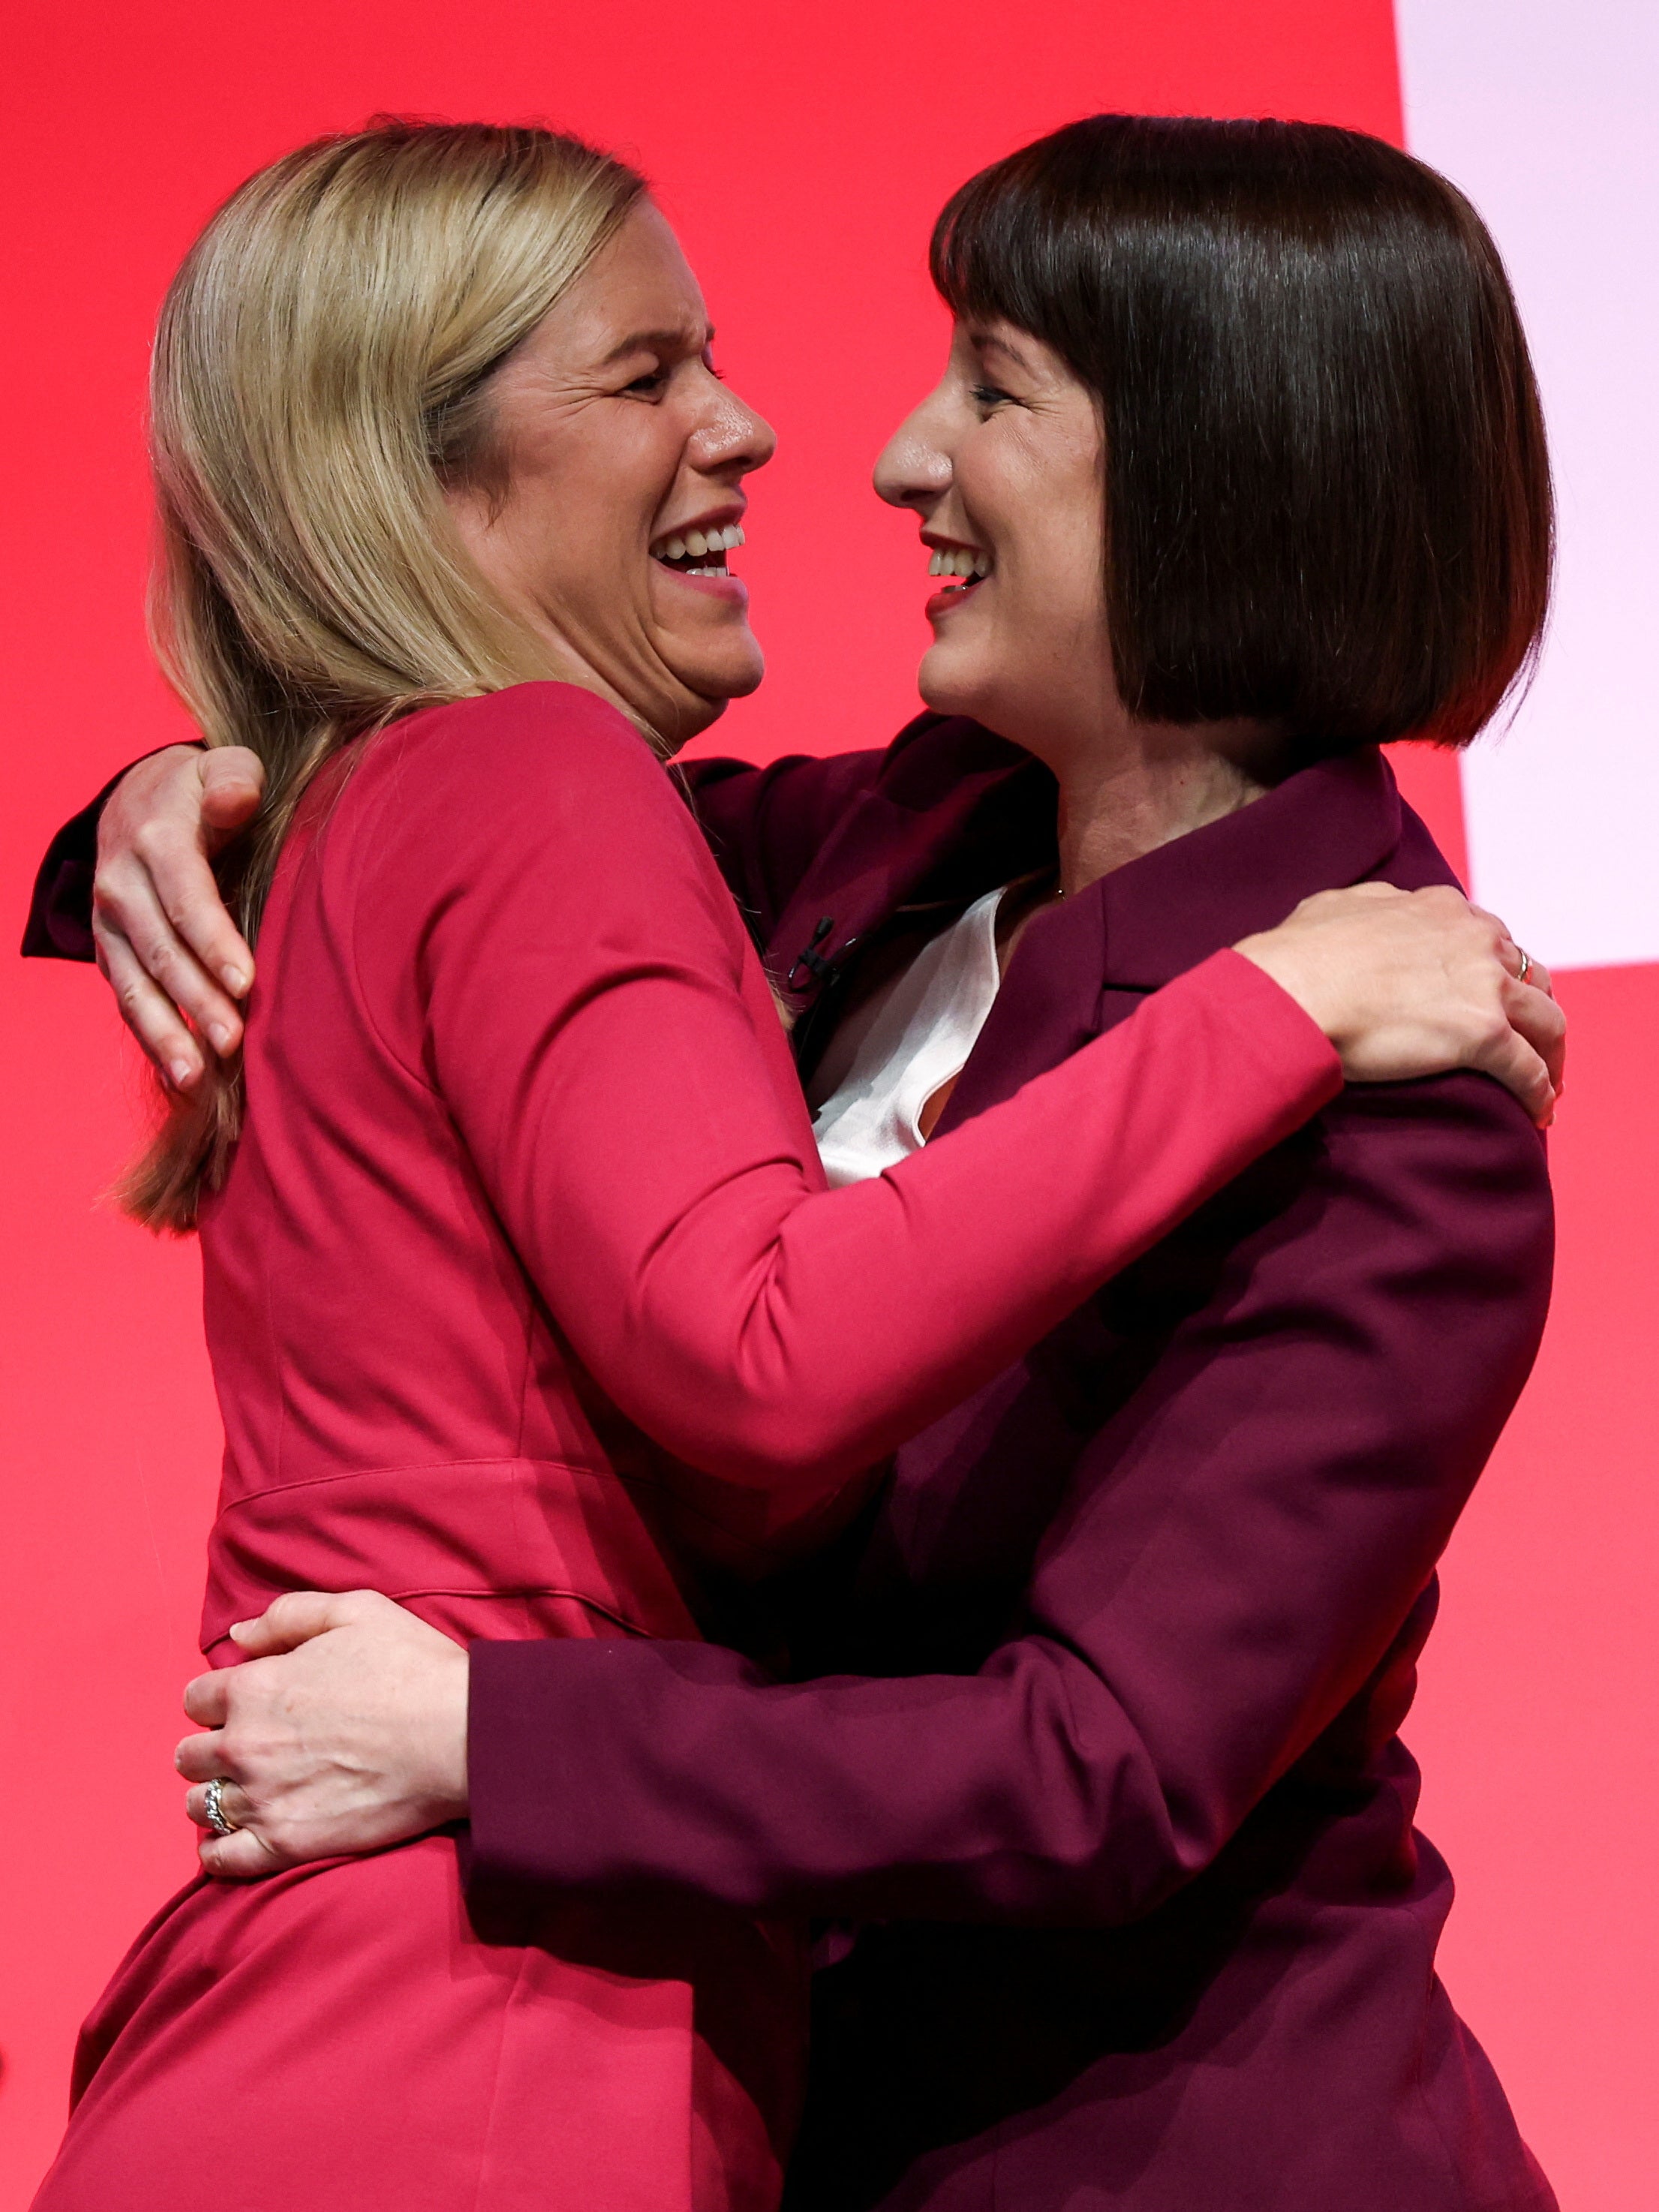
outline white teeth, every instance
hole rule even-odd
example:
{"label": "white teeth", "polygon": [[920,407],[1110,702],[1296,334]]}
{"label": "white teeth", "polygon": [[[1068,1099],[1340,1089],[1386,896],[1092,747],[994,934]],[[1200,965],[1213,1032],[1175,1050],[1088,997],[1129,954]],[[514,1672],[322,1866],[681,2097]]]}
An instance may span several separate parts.
{"label": "white teeth", "polygon": [[694,559],[732,550],[746,543],[743,528],[735,525],[703,532],[691,529],[651,548],[653,556],[671,562],[690,556]]}
{"label": "white teeth", "polygon": [[963,550],[935,550],[931,556],[928,571],[930,576],[956,576],[965,580],[982,577],[989,573],[990,562],[986,556]]}

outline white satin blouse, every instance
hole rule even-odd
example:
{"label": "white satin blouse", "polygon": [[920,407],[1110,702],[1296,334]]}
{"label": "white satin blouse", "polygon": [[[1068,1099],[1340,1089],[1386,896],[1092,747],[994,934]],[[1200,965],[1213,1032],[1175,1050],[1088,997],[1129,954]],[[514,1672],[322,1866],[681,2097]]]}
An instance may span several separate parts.
{"label": "white satin blouse", "polygon": [[836,1188],[879,1174],[921,1146],[921,1115],[935,1092],[961,1073],[990,1011],[1000,982],[995,925],[1004,888],[975,901],[951,926],[926,945],[908,967],[854,1012],[839,1028],[808,1088],[815,1136],[829,1182]]}

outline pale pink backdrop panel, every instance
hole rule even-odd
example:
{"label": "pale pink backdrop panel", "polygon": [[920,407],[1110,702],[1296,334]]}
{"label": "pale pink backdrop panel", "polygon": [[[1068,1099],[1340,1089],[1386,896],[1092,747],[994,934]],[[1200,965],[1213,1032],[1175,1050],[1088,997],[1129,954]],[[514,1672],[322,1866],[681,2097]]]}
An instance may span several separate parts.
{"label": "pale pink backdrop panel", "polygon": [[1552,624],[1536,680],[1510,722],[1468,757],[1462,771],[1475,892],[1558,969],[1575,1025],[1570,1096],[1553,1143],[1562,1243],[1554,1316],[1538,1373],[1447,1562],[1445,1612],[1410,1734],[1426,1768],[1424,1818],[1462,1878],[1442,1966],[1484,2036],[1568,2208],[1647,2208],[1659,2197],[1659,1921],[1651,1889],[1659,1787],[1659,1630],[1656,1630],[1655,1263],[1659,1227],[1659,726],[1650,665],[1659,584],[1659,420],[1652,394],[1659,331],[1659,12],[1644,0],[1398,0],[1407,143],[1466,191],[1496,233],[1527,321],[1549,426],[1559,514],[1559,565]]}

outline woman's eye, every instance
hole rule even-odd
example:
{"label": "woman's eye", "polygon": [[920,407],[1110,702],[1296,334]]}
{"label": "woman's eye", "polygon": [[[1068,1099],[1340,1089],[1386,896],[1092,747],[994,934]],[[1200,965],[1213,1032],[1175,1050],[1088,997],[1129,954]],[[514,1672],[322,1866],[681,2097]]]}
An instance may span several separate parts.
{"label": "woman's eye", "polygon": [[971,388],[971,397],[978,406],[988,410],[1002,404],[1012,404],[1012,396],[1001,388],[986,384],[975,384]]}
{"label": "woman's eye", "polygon": [[666,371],[659,368],[634,380],[623,388],[625,393],[646,397],[653,397],[664,388],[668,380]]}

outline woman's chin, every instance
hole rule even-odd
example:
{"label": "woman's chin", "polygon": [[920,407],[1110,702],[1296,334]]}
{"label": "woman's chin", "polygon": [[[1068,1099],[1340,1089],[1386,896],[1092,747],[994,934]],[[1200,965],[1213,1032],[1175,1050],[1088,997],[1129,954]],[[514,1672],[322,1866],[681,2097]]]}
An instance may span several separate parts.
{"label": "woman's chin", "polygon": [[665,668],[668,683],[658,682],[658,696],[645,717],[671,752],[678,750],[714,725],[732,700],[749,696],[758,687],[765,670],[758,645],[750,640],[750,651],[708,657],[685,656]]}
{"label": "woman's chin", "polygon": [[964,665],[964,656],[948,641],[942,641],[931,647],[924,654],[918,667],[917,689],[925,706],[939,714],[978,720],[985,701],[985,686],[973,680],[973,671]]}
{"label": "woman's chin", "polygon": [[681,683],[710,704],[711,718],[732,700],[750,696],[757,689],[764,675],[765,664],[760,647],[750,633],[745,632],[742,639],[725,642],[719,652],[688,658],[675,672]]}
{"label": "woman's chin", "polygon": [[726,677],[720,694],[722,702],[750,696],[760,686],[765,673],[764,657],[758,644],[751,640],[749,652],[740,669],[733,668]]}

